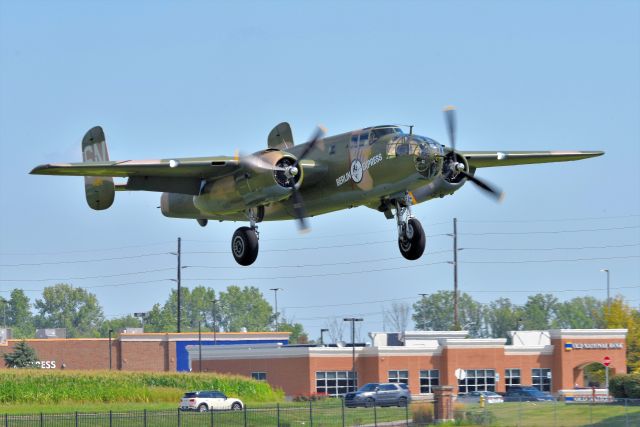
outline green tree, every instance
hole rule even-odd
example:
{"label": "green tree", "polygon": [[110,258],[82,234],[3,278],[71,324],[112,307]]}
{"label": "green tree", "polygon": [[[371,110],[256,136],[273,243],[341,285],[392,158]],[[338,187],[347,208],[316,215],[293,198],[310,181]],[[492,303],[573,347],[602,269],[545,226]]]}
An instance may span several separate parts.
{"label": "green tree", "polygon": [[16,344],[13,352],[4,354],[3,357],[7,368],[27,368],[36,367],[35,363],[39,361],[38,357],[34,349],[27,344],[26,341],[22,340]]}
{"label": "green tree", "polygon": [[11,292],[7,310],[7,323],[12,329],[13,338],[29,338],[35,336],[35,331],[33,315],[30,309],[30,300],[26,295],[23,290],[15,289]]}
{"label": "green tree", "polygon": [[610,302],[609,306],[604,308],[604,321],[607,328],[612,329],[623,328],[628,330],[626,342],[627,352],[627,368],[630,373],[640,373],[640,313],[637,309],[632,309],[624,300],[622,296],[618,296]]}
{"label": "green tree", "polygon": [[35,307],[38,312],[35,319],[36,326],[40,328],[66,328],[68,337],[94,337],[99,335],[98,329],[104,320],[103,313],[95,295],[81,288],[76,288],[67,284],[57,284],[43,290],[42,299],[36,299]]}
{"label": "green tree", "polygon": [[529,296],[523,308],[522,321],[523,328],[526,330],[545,330],[551,327],[553,319],[553,314],[558,303],[557,298],[550,294],[538,294]]}
{"label": "green tree", "polygon": [[303,324],[298,323],[294,323],[293,321],[285,319],[284,315],[279,324],[279,331],[284,332],[290,332],[291,334],[289,340],[290,344],[308,344],[309,342],[308,334],[304,330]]}
{"label": "green tree", "polygon": [[577,297],[554,306],[554,319],[552,323],[554,328],[585,329],[594,329],[604,327],[603,310],[603,302],[593,297],[588,296],[586,297]]}
{"label": "green tree", "polygon": [[508,331],[514,331],[518,330],[520,320],[522,316],[522,308],[513,304],[509,298],[499,298],[489,304],[486,314],[487,325],[490,332],[489,335],[496,338],[508,338]]}
{"label": "green tree", "polygon": [[175,310],[172,312],[170,307],[168,307],[166,303],[163,307],[157,302],[147,313],[144,326],[146,332],[164,332],[175,331],[177,323]]}
{"label": "green tree", "polygon": [[[451,291],[438,291],[436,293],[424,296],[413,305],[414,312],[413,318],[416,323],[416,328],[420,330],[455,330],[454,317],[454,293]],[[459,314],[459,326],[468,330],[470,336],[475,337],[486,336],[486,331],[484,311],[481,305],[466,293],[461,293],[459,300],[458,308]]]}
{"label": "green tree", "polygon": [[132,315],[128,315],[106,320],[100,325],[99,330],[99,337],[108,337],[108,330],[113,330],[115,334],[122,329],[129,328],[138,328],[142,327],[142,323],[140,319]]}
{"label": "green tree", "polygon": [[272,306],[266,300],[257,287],[247,287],[241,288],[237,286],[229,286],[226,292],[220,292],[218,308],[220,312],[220,324],[225,331],[232,332],[240,331],[243,327],[250,331],[261,331],[268,330],[272,324],[274,317]]}

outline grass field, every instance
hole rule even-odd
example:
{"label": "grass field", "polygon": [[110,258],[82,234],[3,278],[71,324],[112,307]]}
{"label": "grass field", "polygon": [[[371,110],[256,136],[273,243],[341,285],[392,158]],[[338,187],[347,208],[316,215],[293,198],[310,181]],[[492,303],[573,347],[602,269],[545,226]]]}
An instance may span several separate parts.
{"label": "grass field", "polygon": [[[406,425],[407,416],[412,421],[413,407],[405,408],[367,408],[343,409],[339,400],[332,399],[323,402],[303,403],[263,404],[248,405],[248,411],[233,411],[206,413],[178,413],[175,404],[163,410],[160,406],[148,405],[146,413],[139,407],[121,404],[111,406],[113,413],[105,412],[99,407],[65,405],[58,408],[63,413],[43,415],[42,425],[54,427],[75,426],[75,409],[80,410],[77,427],[88,426],[133,426],[183,427],[218,426],[298,426],[339,427],[343,425],[350,426],[394,422],[398,425]],[[627,405],[622,402],[610,405],[566,404],[562,402],[537,404],[528,402],[490,405],[483,409],[474,404],[459,408],[455,425],[477,426],[482,425],[501,426],[561,426],[565,427],[584,426],[640,426],[640,400]],[[39,426],[41,417],[33,407],[21,406],[19,411],[11,405],[12,415],[6,415],[7,426]],[[15,415],[23,410],[34,415]],[[48,405],[42,411],[54,409]],[[4,425],[5,419],[0,419],[0,425]]]}

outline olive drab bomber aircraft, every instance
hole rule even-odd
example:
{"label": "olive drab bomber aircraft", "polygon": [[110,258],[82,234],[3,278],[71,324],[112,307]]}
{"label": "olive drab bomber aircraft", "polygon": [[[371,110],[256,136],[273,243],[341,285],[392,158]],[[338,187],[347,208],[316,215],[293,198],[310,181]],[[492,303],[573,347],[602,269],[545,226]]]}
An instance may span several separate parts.
{"label": "olive drab bomber aircraft", "polygon": [[[448,147],[426,137],[413,134],[413,125],[407,134],[400,126],[390,125],[365,128],[325,138],[325,129],[318,128],[309,142],[295,146],[289,123],[280,123],[268,134],[268,148],[249,155],[149,160],[110,161],[102,127],[94,127],[87,132],[82,141],[83,162],[45,164],[32,169],[31,174],[84,176],[86,198],[90,207],[96,210],[107,209],[112,205],[116,191],[161,191],[161,211],[166,217],[195,219],[204,228],[209,220],[228,221],[248,221],[249,225],[238,228],[232,236],[231,251],[237,263],[245,266],[250,265],[257,259],[259,234],[257,224],[262,221],[297,220],[301,232],[308,229],[307,218],[322,214],[363,205],[381,212],[388,219],[396,218],[400,253],[408,260],[417,260],[425,251],[426,235],[420,223],[411,213],[411,206],[435,198],[453,194],[467,182],[471,182],[495,199],[500,200],[503,192],[475,175],[479,168],[577,160],[603,155],[602,151],[460,151],[455,148],[456,132],[455,109],[448,107],[444,110],[449,140]],[[114,183],[113,177],[127,177],[126,183]]]}

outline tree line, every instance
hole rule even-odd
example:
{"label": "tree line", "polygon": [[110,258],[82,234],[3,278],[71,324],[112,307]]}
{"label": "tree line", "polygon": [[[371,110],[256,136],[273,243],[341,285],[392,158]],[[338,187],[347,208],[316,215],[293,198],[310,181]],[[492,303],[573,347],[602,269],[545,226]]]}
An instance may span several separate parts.
{"label": "tree line", "polygon": [[[0,321],[12,330],[13,338],[34,338],[36,329],[53,328],[66,328],[68,338],[91,337],[108,337],[109,330],[118,331],[125,328],[144,327],[146,332],[175,332],[177,328],[177,290],[173,289],[164,304],[156,303],[144,315],[137,317],[132,314],[107,318],[96,296],[84,289],[61,283],[43,289],[42,296],[32,303],[23,291],[19,289],[12,290],[8,299],[0,299]],[[257,287],[230,286],[224,291],[216,293],[212,288],[197,286],[192,289],[181,287],[181,332],[207,331],[238,332],[242,330],[253,331],[264,331],[275,330],[276,313]],[[301,324],[289,321],[280,314],[278,324],[278,331],[292,332],[290,341],[294,343],[305,343],[308,339]]]}
{"label": "tree line", "polygon": [[[627,341],[628,366],[633,370],[640,370],[640,311],[629,306],[622,297],[614,298],[609,302],[589,296],[578,297],[562,302],[550,294],[531,294],[523,305],[514,304],[509,298],[502,297],[484,305],[463,292],[459,298],[459,329],[468,330],[471,337],[483,337],[508,338],[508,331],[525,330],[544,330],[554,328],[585,329],[610,328],[625,328],[629,330]],[[0,317],[12,331],[14,338],[32,338],[36,328],[66,328],[68,337],[107,337],[109,330],[117,331],[129,327],[143,327],[148,332],[175,332],[177,328],[177,291],[173,289],[164,304],[156,303],[140,318],[131,314],[107,319],[95,295],[84,289],[65,284],[59,284],[44,288],[41,296],[32,303],[21,289],[11,291],[9,299],[0,299]],[[198,325],[204,331],[266,331],[275,330],[276,313],[257,287],[230,286],[224,291],[217,292],[208,287],[198,286],[191,288],[181,287],[181,331],[198,331]],[[455,330],[453,291],[439,291],[424,295],[411,306],[406,303],[394,303],[383,309],[386,330],[401,332],[409,329],[426,330]],[[291,332],[291,343],[308,343],[309,338],[302,325],[278,314],[278,330]],[[326,321],[330,339],[335,342],[343,340],[345,326],[343,320],[337,318]],[[355,336],[360,337],[362,332],[358,329]],[[408,325],[411,318],[415,325]]]}

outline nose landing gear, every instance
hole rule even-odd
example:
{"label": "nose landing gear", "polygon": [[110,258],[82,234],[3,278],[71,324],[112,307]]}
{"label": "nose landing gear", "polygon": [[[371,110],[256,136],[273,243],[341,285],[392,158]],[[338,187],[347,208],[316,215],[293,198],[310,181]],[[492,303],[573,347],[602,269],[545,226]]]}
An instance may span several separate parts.
{"label": "nose landing gear", "polygon": [[417,219],[412,217],[410,207],[411,201],[408,195],[404,205],[397,201],[395,202],[396,206],[396,217],[398,228],[398,246],[403,257],[409,260],[418,260],[422,255],[426,246],[426,235],[420,223]]}
{"label": "nose landing gear", "polygon": [[259,250],[259,233],[257,229],[256,221],[258,220],[256,213],[253,209],[250,209],[246,212],[250,222],[250,227],[241,227],[236,230],[233,235],[231,245],[232,254],[236,262],[241,265],[246,266],[253,264],[257,258]]}

